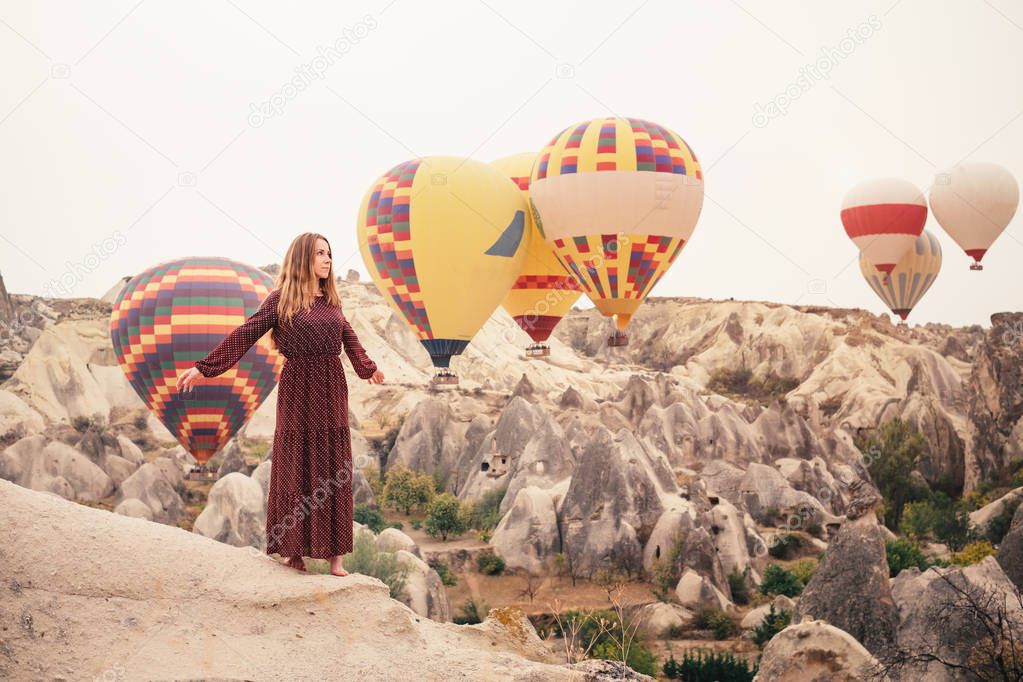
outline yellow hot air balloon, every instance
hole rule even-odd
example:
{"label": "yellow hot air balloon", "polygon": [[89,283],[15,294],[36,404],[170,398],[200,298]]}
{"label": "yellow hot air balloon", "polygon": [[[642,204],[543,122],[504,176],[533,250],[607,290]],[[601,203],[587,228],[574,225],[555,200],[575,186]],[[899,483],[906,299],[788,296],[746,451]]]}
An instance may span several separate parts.
{"label": "yellow hot air balloon", "polygon": [[521,271],[530,236],[526,228],[527,205],[515,183],[495,168],[475,160],[445,156],[418,158],[399,164],[378,178],[363,198],[359,213],[358,236],[362,257],[375,284],[392,307],[406,319],[440,371],[434,379],[435,383],[458,383],[454,374],[448,369],[451,356],[460,354],[507,294]]}
{"label": "yellow hot air balloon", "polygon": [[[531,216],[528,220],[531,236],[521,272],[502,303],[505,309],[534,342],[526,348],[526,356],[549,356],[549,348],[545,343],[556,325],[578,299],[582,291],[575,279],[564,268],[551,248],[537,231],[535,222]],[[531,172],[537,153],[527,152],[502,158],[490,164],[513,180],[527,199]]]}
{"label": "yellow hot air balloon", "polygon": [[934,282],[941,268],[942,256],[940,244],[931,232],[924,230],[907,253],[901,257],[886,278],[884,273],[873,266],[865,253],[861,253],[859,261],[861,272],[869,285],[888,307],[904,321],[913,308]]}
{"label": "yellow hot air balloon", "polygon": [[930,204],[932,212],[941,226],[974,261],[970,266],[970,270],[982,270],[981,259],[1014,216],[1019,202],[1019,186],[1012,174],[1000,165],[989,163],[968,163],[957,165],[936,176],[930,191]]}
{"label": "yellow hot air balloon", "polygon": [[704,190],[703,174],[697,158],[685,141],[673,132],[657,124],[633,118],[609,117],[586,121],[565,129],[546,145],[531,172],[530,203],[540,234],[552,245],[557,256],[604,316],[614,317],[617,331],[609,340],[609,345],[624,345],[624,330],[639,305],[669,268],[691,236],[702,209]]}

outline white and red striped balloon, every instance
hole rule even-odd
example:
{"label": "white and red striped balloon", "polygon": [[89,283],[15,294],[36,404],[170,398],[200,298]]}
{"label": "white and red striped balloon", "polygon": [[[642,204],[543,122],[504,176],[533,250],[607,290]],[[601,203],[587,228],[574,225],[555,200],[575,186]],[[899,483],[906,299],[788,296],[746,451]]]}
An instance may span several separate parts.
{"label": "white and red striped balloon", "polygon": [[927,217],[927,203],[922,191],[908,181],[897,178],[882,178],[863,182],[855,186],[843,197],[841,219],[846,232],[859,249],[864,258],[881,272],[890,273],[903,255],[913,248],[916,240],[922,233]]}

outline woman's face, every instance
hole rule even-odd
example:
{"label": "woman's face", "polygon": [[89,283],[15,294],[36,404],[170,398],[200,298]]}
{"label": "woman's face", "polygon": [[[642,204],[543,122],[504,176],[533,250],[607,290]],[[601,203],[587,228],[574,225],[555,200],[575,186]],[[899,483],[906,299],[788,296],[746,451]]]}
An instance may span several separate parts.
{"label": "woman's face", "polygon": [[331,257],[330,248],[325,239],[318,238],[314,247],[313,262],[313,268],[315,273],[318,278],[326,278],[330,274],[331,264]]}

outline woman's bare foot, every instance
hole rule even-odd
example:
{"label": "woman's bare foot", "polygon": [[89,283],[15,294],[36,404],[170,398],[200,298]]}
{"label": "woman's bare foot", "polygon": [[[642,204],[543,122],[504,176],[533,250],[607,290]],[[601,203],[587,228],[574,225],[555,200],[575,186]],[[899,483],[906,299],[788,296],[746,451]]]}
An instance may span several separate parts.
{"label": "woman's bare foot", "polygon": [[342,561],[342,555],[331,557],[330,564],[330,570],[331,574],[343,577],[350,574],[343,568]]}
{"label": "woman's bare foot", "polygon": [[307,569],[304,560],[301,556],[288,558],[284,565],[295,569],[301,571],[306,571]]}

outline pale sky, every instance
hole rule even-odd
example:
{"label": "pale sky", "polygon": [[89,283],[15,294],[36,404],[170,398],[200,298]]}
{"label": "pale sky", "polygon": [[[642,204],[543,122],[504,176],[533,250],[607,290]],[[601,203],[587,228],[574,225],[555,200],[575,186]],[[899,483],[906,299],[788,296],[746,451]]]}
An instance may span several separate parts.
{"label": "pale sky", "polygon": [[[935,174],[962,160],[997,162],[1023,179],[1023,4],[1006,0],[887,0],[880,2],[681,1],[555,2],[476,0],[426,3],[409,0],[331,3],[230,0],[61,3],[1,1],[0,9],[0,269],[11,292],[99,297],[120,277],[179,256],[222,255],[255,265],[277,262],[296,233],[316,229],[332,238],[336,271],[366,271],[355,241],[357,212],[363,194],[380,173],[409,158],[436,154],[468,156],[484,161],[539,148],[567,125],[605,115],[650,119],[678,132],[699,156],[707,179],[704,210],[690,242],[651,295],[763,300],[886,310],[858,273],[857,252],[838,219],[842,196],[855,182],[879,176],[905,177],[926,192]],[[926,225],[941,241],[945,260],[938,280],[910,316],[910,323],[988,324],[991,312],[1022,309],[1023,218],[1018,214],[987,255],[980,273],[931,217]],[[785,113],[756,116],[789,91]],[[284,85],[316,69],[302,91]],[[807,69],[816,62],[831,69],[827,75]]]}

